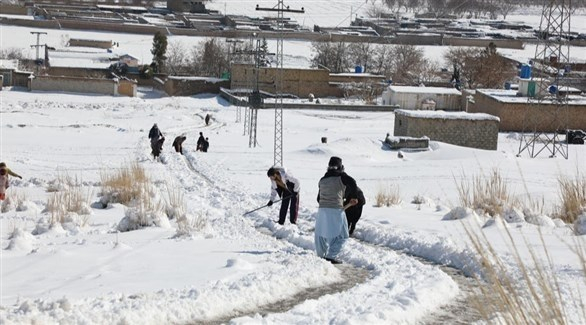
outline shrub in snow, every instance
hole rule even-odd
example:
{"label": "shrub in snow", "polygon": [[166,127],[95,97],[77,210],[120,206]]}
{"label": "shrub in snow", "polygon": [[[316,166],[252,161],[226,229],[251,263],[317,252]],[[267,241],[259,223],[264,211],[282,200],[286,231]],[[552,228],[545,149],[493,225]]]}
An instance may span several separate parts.
{"label": "shrub in snow", "polygon": [[79,215],[85,215],[89,216],[92,212],[90,205],[90,199],[93,195],[91,189],[84,191],[82,187],[83,183],[75,177],[75,179],[65,176],[60,176],[57,180],[51,183],[46,191],[52,192],[49,196],[46,206],[45,211],[50,214],[52,224],[56,223],[75,222],[79,226],[83,226],[87,223],[88,217],[79,217]]}
{"label": "shrub in snow", "polygon": [[177,226],[177,231],[176,236],[187,236],[196,233],[202,233],[207,226],[207,220],[208,214],[207,212],[203,213],[200,212],[197,216],[191,216],[183,215],[176,218]]}
{"label": "shrub in snow", "polygon": [[165,198],[166,205],[165,210],[168,218],[171,219],[185,217],[186,213],[186,207],[184,197],[181,191],[179,186],[171,186],[167,188],[167,198]]}
{"label": "shrub in snow", "polygon": [[506,222],[511,223],[518,223],[523,222],[525,221],[525,217],[524,212],[517,208],[508,208],[510,209],[506,209],[503,213],[503,218]]}
{"label": "shrub in snow", "polygon": [[442,218],[442,220],[458,220],[466,218],[470,216],[474,216],[476,214],[475,213],[472,209],[464,207],[457,207],[453,209]]}
{"label": "shrub in snow", "polygon": [[500,174],[499,170],[495,169],[488,175],[477,175],[473,177],[472,181],[467,181],[465,175],[462,176],[462,181],[458,184],[458,190],[461,206],[477,209],[481,209],[485,213],[491,216],[503,215],[503,210],[508,207],[514,206],[518,203],[509,193],[506,180]]}
{"label": "shrub in snow", "polygon": [[426,198],[421,195],[417,195],[416,196],[415,195],[410,203],[420,205],[426,203]]}
{"label": "shrub in snow", "polygon": [[550,217],[543,215],[532,215],[526,217],[525,220],[528,223],[534,224],[539,226],[543,226],[555,228],[556,226],[554,222]]}
{"label": "shrub in snow", "polygon": [[486,223],[482,226],[482,228],[486,228],[488,227],[495,226],[500,229],[503,229],[507,227],[507,224],[503,218],[499,216],[494,216],[496,217],[489,218]]}
{"label": "shrub in snow", "polygon": [[102,173],[101,176],[101,197],[100,201],[105,207],[109,203],[119,203],[127,205],[135,206],[137,201],[140,201],[145,198],[147,193],[152,194],[153,190],[150,181],[143,168],[136,161],[128,166],[117,169],[112,174]]}
{"label": "shrub in snow", "polygon": [[578,175],[573,179],[565,177],[560,177],[558,181],[560,188],[561,207],[558,213],[559,217],[567,223],[572,224],[576,221],[577,217],[583,213],[586,206],[586,177]]}
{"label": "shrub in snow", "polygon": [[398,186],[394,185],[387,185],[386,187],[382,186],[380,187],[375,197],[375,206],[380,207],[385,206],[389,207],[390,206],[394,206],[399,205],[402,201],[400,195]]}
{"label": "shrub in snow", "polygon": [[28,201],[24,193],[16,189],[9,191],[5,200],[3,201],[0,209],[3,213],[11,210],[22,211],[28,211],[37,212],[38,208],[34,202]]}
{"label": "shrub in snow", "polygon": [[165,214],[161,209],[153,208],[148,209],[143,206],[136,207],[132,207],[128,208],[125,212],[125,216],[119,223],[117,229],[122,232],[140,229],[144,227],[157,226],[165,228],[169,228],[170,226],[168,218]]}
{"label": "shrub in snow", "polygon": [[579,215],[574,224],[575,233],[578,235],[586,235],[586,212],[585,212],[580,215]]}

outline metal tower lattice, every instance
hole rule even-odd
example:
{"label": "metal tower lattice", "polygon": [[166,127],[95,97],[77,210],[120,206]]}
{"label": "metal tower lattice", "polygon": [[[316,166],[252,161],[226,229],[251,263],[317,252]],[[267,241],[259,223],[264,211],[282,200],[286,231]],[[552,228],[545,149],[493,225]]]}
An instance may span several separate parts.
{"label": "metal tower lattice", "polygon": [[518,156],[527,151],[532,159],[544,152],[549,152],[550,157],[556,157],[558,153],[564,158],[568,159],[568,143],[560,138],[562,134],[567,134],[568,118],[568,110],[567,83],[564,76],[569,70],[569,47],[571,0],[544,0],[544,4],[538,36],[538,41],[534,58],[531,63],[531,81],[527,83],[528,91],[528,108],[525,114],[523,131],[521,135]]}
{"label": "metal tower lattice", "polygon": [[300,10],[290,9],[290,6],[285,7],[283,0],[278,0],[278,4],[272,8],[262,8],[257,5],[255,10],[264,11],[270,11],[277,12],[277,50],[276,54],[277,62],[277,71],[275,75],[275,116],[274,139],[274,165],[283,165],[283,123],[282,119],[283,113],[283,35],[285,23],[284,16],[284,12],[304,13],[304,7]]}
{"label": "metal tower lattice", "polygon": [[250,108],[250,126],[249,143],[249,147],[254,147],[258,144],[257,139],[258,113],[259,108],[263,107],[263,100],[259,88],[259,74],[261,63],[261,57],[260,53],[261,41],[257,37],[256,42],[256,46],[254,50],[254,67],[255,83],[254,88],[249,98]]}

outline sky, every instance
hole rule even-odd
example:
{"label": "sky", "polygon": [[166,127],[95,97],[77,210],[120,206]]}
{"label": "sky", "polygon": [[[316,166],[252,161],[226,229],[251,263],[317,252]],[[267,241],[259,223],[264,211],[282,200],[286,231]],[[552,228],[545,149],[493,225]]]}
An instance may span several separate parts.
{"label": "sky", "polygon": [[[168,97],[144,87],[136,98],[64,93],[33,92],[9,87],[0,91],[0,159],[24,179],[12,178],[8,193],[22,198],[23,203],[0,212],[0,324],[143,324],[224,322],[234,324],[393,324],[438,323],[437,316],[457,301],[466,300],[466,291],[458,279],[445,273],[444,265],[471,275],[482,275],[466,231],[487,237],[515,281],[524,277],[516,262],[515,251],[530,265],[532,251],[546,264],[546,247],[570,324],[585,323],[575,297],[586,290],[585,273],[571,247],[584,244],[584,236],[575,236],[570,227],[548,217],[560,202],[558,179],[582,177],[586,146],[569,146],[569,159],[518,156],[519,133],[500,133],[497,151],[478,150],[432,141],[428,151],[397,154],[380,143],[394,127],[394,113],[308,110],[286,110],[283,114],[283,166],[301,181],[299,224],[276,224],[279,204],[263,208],[270,196],[270,183],[265,171],[273,164],[274,110],[259,110],[256,147],[249,147],[249,134],[244,134],[244,108],[234,107],[215,95]],[[347,241],[339,257],[345,263],[336,267],[314,255],[313,232],[317,210],[317,185],[331,156],[341,156],[346,170],[364,191],[367,202],[354,236]],[[152,179],[152,199],[164,205],[172,191],[181,193],[188,218],[200,226],[188,234],[180,233],[175,219],[126,233],[116,229],[130,208],[116,203],[99,209],[101,175],[124,168],[137,162]],[[500,172],[514,198],[542,202],[542,208],[518,222],[505,222],[461,207],[458,187],[477,177],[487,178],[494,169]],[[56,179],[78,179],[89,202],[88,215],[70,215],[71,222],[49,226],[50,215],[45,209]],[[19,40],[32,38],[28,29],[0,25],[3,45],[30,47]],[[152,160],[147,133],[155,122],[167,138],[160,161]],[[391,207],[375,207],[376,195],[389,188],[398,191],[401,203]],[[147,53],[152,39],[146,36],[115,35],[128,44],[145,44]],[[195,142],[200,131],[211,140],[209,153],[195,152]],[[172,151],[172,139],[185,133],[184,157]],[[63,33],[85,35],[79,31],[49,31],[48,38],[60,39]],[[307,56],[306,47],[299,45],[298,54]],[[213,118],[207,127],[203,120],[208,113]],[[307,298],[314,291],[324,293]],[[267,313],[267,304],[276,306]],[[282,300],[294,299],[290,306]]]}

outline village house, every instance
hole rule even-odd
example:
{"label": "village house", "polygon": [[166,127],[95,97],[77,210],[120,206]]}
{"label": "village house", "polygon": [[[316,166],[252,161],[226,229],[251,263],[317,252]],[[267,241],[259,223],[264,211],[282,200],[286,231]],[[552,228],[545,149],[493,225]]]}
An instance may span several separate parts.
{"label": "village house", "polygon": [[382,101],[383,105],[397,105],[403,109],[418,110],[434,110],[457,111],[462,111],[461,95],[460,91],[454,88],[434,87],[400,86],[390,86],[382,92]]}

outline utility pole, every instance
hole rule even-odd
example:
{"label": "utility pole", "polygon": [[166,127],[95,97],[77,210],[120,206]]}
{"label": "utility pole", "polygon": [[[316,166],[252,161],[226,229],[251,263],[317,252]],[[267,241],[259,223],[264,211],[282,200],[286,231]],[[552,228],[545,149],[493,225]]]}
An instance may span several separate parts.
{"label": "utility pole", "polygon": [[39,48],[43,46],[46,46],[46,44],[44,45],[40,44],[40,35],[43,34],[48,34],[45,32],[29,32],[32,34],[36,34],[36,45],[32,45],[30,46],[36,48],[35,64],[37,65],[37,75],[39,72],[39,68],[40,64],[39,57]]}
{"label": "utility pole", "polygon": [[299,13],[304,13],[304,9],[302,6],[301,10],[290,9],[289,5],[286,8],[282,0],[278,0],[278,4],[274,7],[270,8],[261,8],[257,3],[256,10],[259,11],[266,11],[277,12],[277,31],[278,35],[277,40],[277,71],[275,81],[275,118],[274,141],[274,165],[283,165],[283,128],[282,124],[283,106],[283,37],[285,20],[284,22],[284,12]]}

